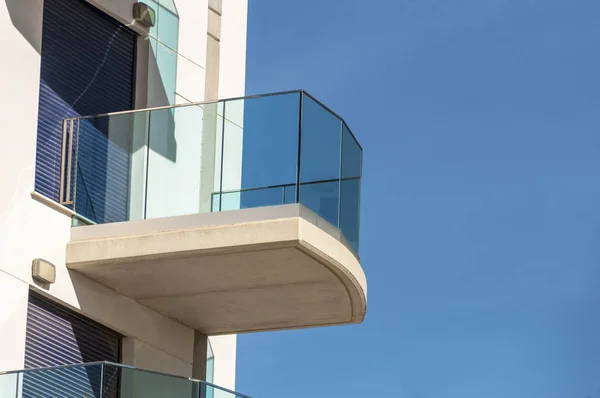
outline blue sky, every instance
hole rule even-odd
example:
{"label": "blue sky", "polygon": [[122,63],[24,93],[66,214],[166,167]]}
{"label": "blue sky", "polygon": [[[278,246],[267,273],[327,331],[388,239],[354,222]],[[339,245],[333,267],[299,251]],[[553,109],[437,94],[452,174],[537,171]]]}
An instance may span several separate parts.
{"label": "blue sky", "polygon": [[307,90],[344,117],[364,147],[361,241],[361,261],[369,281],[368,314],[362,325],[239,336],[237,389],[258,398],[382,397],[419,398],[600,398],[600,3],[596,0],[385,0],[374,2],[343,0],[250,0],[248,33],[247,94],[302,88]]}

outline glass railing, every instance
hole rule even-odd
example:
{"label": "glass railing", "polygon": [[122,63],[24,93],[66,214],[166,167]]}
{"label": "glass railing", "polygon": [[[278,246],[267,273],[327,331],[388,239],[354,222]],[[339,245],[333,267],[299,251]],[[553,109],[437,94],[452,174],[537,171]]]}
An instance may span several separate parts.
{"label": "glass railing", "polygon": [[0,373],[0,397],[33,398],[145,398],[250,398],[244,395],[202,381],[133,368],[123,365],[104,362],[82,364]]}
{"label": "glass railing", "polygon": [[296,203],[302,204],[343,232],[346,239],[357,252],[359,244],[360,194],[362,170],[362,149],[345,122],[337,115],[304,91],[287,92],[219,101],[132,111],[65,120],[64,132],[62,200],[78,214],[78,224],[103,223]]}

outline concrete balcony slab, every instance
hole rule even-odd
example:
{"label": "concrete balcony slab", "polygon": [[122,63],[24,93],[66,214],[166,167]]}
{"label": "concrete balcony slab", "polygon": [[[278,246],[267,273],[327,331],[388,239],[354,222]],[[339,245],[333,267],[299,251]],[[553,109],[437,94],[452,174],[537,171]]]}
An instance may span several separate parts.
{"label": "concrete balcony slab", "polygon": [[214,213],[199,214],[97,225],[74,227],[67,248],[67,267],[143,304],[208,335],[300,328],[358,323],[363,321],[366,311],[366,278],[358,258],[339,230],[299,204],[293,204]]}

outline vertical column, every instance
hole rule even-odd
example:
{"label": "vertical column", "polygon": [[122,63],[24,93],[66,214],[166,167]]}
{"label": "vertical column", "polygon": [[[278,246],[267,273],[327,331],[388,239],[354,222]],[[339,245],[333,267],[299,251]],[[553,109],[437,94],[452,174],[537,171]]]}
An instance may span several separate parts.
{"label": "vertical column", "polygon": [[206,69],[205,94],[205,100],[209,101],[218,99],[219,77],[220,53],[221,29],[222,5],[222,0],[208,0],[208,17],[207,40]]}
{"label": "vertical column", "polygon": [[207,370],[208,337],[204,334],[198,331],[195,331],[194,336],[194,347],[192,369],[192,378],[199,380],[206,380]]}
{"label": "vertical column", "polygon": [[[204,107],[204,114],[202,138],[201,165],[200,204],[199,209],[200,213],[212,211],[212,194],[214,190],[215,181],[215,155],[219,125],[218,120],[218,106],[215,104],[206,104]],[[220,55],[221,21],[222,9],[222,0],[208,0],[208,9],[207,37],[206,60],[205,88],[204,101],[216,101],[218,98]]]}

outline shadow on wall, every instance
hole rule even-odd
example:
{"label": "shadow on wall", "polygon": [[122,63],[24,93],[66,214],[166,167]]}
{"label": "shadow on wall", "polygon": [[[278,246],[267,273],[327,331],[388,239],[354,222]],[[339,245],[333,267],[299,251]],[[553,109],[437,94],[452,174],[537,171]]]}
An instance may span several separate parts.
{"label": "shadow on wall", "polygon": [[14,26],[37,52],[39,54],[41,54],[42,22],[43,4],[43,0],[5,0],[6,6],[10,16],[11,21]]}
{"label": "shadow on wall", "polygon": [[[151,150],[169,160],[173,162],[177,161],[177,144],[175,136],[175,126],[174,109],[163,109],[149,112],[149,145]],[[173,105],[169,97],[169,93],[166,88],[167,85],[165,81],[170,76],[165,76],[165,72],[161,73],[159,62],[163,64],[171,64],[174,73],[176,70],[176,55],[164,51],[159,53],[158,49],[160,45],[152,46],[150,42],[146,42],[149,47],[148,68],[148,77],[147,88],[149,101],[153,107],[158,106],[166,106]],[[141,148],[134,147],[133,152]],[[165,56],[166,60],[158,59]],[[173,55],[172,59],[167,58],[170,55]],[[198,121],[199,126],[202,121]]]}

